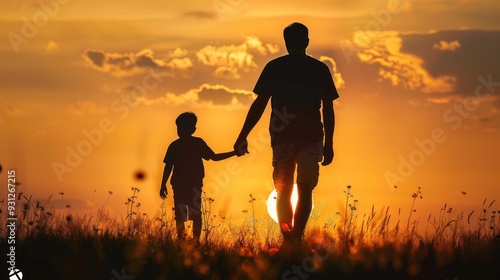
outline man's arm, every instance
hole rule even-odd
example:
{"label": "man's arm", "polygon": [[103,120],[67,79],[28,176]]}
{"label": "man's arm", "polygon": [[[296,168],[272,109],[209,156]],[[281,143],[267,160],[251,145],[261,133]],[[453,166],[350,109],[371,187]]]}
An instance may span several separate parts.
{"label": "man's arm", "polygon": [[249,110],[242,129],[233,147],[238,155],[242,155],[243,154],[248,153],[247,141],[246,139],[249,134],[254,127],[260,119],[267,105],[270,96],[258,95],[256,99],[252,104]]}
{"label": "man's arm", "polygon": [[322,165],[325,166],[329,165],[333,160],[334,155],[333,146],[333,137],[335,125],[335,118],[333,106],[333,101],[327,101],[323,100],[323,120],[325,136],[325,141],[323,150],[324,156],[323,160]]}
{"label": "man's arm", "polygon": [[161,183],[160,192],[160,197],[163,199],[165,199],[168,193],[167,188],[167,182],[169,178],[173,168],[173,165],[169,164],[165,164],[162,181]]}

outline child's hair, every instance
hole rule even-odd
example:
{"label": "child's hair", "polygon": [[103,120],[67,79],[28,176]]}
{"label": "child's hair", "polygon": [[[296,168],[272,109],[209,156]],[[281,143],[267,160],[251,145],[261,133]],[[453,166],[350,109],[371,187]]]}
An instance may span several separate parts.
{"label": "child's hair", "polygon": [[176,126],[184,128],[195,127],[197,122],[197,118],[195,114],[192,112],[184,112],[177,117],[176,122]]}

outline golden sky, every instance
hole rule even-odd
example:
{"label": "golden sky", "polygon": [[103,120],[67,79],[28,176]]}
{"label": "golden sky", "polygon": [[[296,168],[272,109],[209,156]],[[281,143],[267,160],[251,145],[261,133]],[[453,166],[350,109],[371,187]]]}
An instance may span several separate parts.
{"label": "golden sky", "polygon": [[[174,120],[183,111],[195,111],[199,119],[195,136],[201,137],[217,152],[230,151],[254,96],[251,91],[262,69],[269,60],[286,54],[282,37],[282,29],[295,20],[307,24],[310,32],[309,54],[323,61],[330,67],[341,97],[336,102],[335,160],[331,166],[321,168],[320,182],[315,192],[315,204],[326,201],[322,216],[327,217],[342,209],[343,191],[347,185],[352,185],[360,214],[389,205],[407,214],[411,205],[411,194],[422,186],[423,198],[416,203],[418,214],[437,213],[444,203],[465,210],[480,207],[483,200],[500,198],[500,134],[499,125],[500,57],[499,2],[494,0],[311,1],[213,0],[179,1],[152,0],[136,1],[7,0],[0,3],[0,29],[3,36],[0,46],[0,162],[4,170],[16,168],[21,191],[43,202],[50,194],[66,193],[51,202],[58,208],[70,203],[75,212],[103,206],[109,191],[113,191],[107,207],[117,215],[125,215],[125,202],[132,186],[140,187],[139,200],[150,215],[155,214],[161,202],[158,193],[163,167],[162,160],[169,143],[177,138]],[[265,202],[271,190],[271,152],[267,130],[269,114],[269,109],[249,137],[250,155],[219,162],[205,162],[207,194],[215,199],[214,206],[225,215],[239,217],[248,204],[249,194],[254,194],[260,215],[265,215]],[[138,169],[146,171],[145,181],[134,181],[133,173]],[[0,194],[6,198],[6,187],[2,187]]]}

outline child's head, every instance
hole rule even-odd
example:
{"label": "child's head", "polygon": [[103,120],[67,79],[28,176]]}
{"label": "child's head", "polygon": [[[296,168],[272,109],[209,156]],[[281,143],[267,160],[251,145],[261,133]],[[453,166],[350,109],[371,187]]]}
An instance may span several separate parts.
{"label": "child's head", "polygon": [[176,121],[177,129],[177,133],[179,137],[184,137],[192,135],[195,132],[196,128],[197,118],[195,114],[191,112],[184,112],[177,117]]}

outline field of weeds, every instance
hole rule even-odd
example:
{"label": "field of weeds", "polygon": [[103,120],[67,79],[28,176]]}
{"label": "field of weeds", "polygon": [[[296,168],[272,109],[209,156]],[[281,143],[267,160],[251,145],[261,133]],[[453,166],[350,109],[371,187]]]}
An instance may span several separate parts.
{"label": "field of weeds", "polygon": [[[16,198],[18,203],[15,250],[16,260],[15,267],[22,271],[25,279],[103,279],[107,280],[136,279],[373,279],[500,279],[500,241],[497,232],[500,227],[500,215],[491,209],[495,201],[484,201],[482,208],[469,213],[456,213],[445,205],[437,215],[428,217],[423,233],[416,230],[418,220],[412,217],[413,208],[420,197],[420,187],[414,194],[408,217],[391,217],[388,207],[362,214],[357,213],[356,204],[349,185],[344,191],[345,207],[325,221],[318,220],[324,203],[317,206],[314,210],[307,228],[302,252],[291,254],[281,249],[282,240],[277,224],[268,217],[256,217],[253,206],[255,199],[249,195],[249,211],[245,211],[246,221],[236,223],[211,211],[213,199],[205,196],[202,201],[204,220],[201,244],[177,240],[171,210],[162,203],[160,216],[154,218],[139,212],[140,205],[137,201],[138,188],[132,188],[132,193],[127,202],[127,215],[121,219],[112,218],[106,211],[106,204],[96,211],[95,215],[80,216],[55,210],[50,204],[50,198],[43,206],[21,192]],[[0,243],[3,252],[10,252],[9,229],[2,222]],[[2,202],[2,221],[6,221],[6,205]]]}

